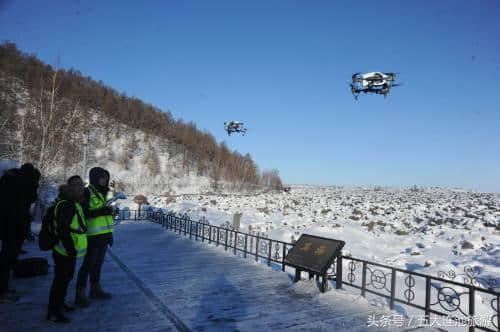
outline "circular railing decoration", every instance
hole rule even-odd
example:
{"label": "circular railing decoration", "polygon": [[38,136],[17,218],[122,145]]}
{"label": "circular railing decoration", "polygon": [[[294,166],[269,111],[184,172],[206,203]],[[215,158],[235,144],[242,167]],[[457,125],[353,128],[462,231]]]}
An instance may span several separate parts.
{"label": "circular railing decoration", "polygon": [[280,258],[280,246],[278,242],[275,242],[274,250],[274,254],[273,257],[275,260],[279,260]]}
{"label": "circular railing decoration", "polygon": [[259,249],[258,247],[258,252],[263,256],[267,256],[268,254],[268,242],[266,241],[259,241],[258,243]]}
{"label": "circular railing decoration", "polygon": [[464,268],[464,273],[458,274],[455,271],[451,270],[447,273],[440,270],[437,274],[439,278],[451,280],[461,277],[463,281],[463,283],[480,288],[486,288],[492,290],[499,288],[500,280],[492,278],[485,278],[480,276],[481,270],[480,266],[474,266],[466,265]]}
{"label": "circular railing decoration", "polygon": [[498,306],[500,301],[500,297],[496,297],[498,298],[493,298],[491,301],[491,307],[496,314],[492,315],[491,320],[492,323],[494,327],[498,329],[500,327],[496,324],[498,324],[498,314],[499,310]]}
{"label": "circular railing decoration", "polygon": [[381,289],[386,288],[384,289],[388,290],[386,286],[387,282],[387,278],[385,274],[380,270],[379,269],[371,270],[370,268],[366,268],[370,271],[370,283],[367,284],[372,286],[377,289]]}
{"label": "circular railing decoration", "polygon": [[412,275],[408,275],[405,279],[405,284],[408,288],[405,290],[404,295],[408,302],[408,303],[412,302],[415,298],[415,293],[412,289],[415,285],[415,280],[413,276]]}
{"label": "circular railing decoration", "polygon": [[244,236],[239,234],[238,236],[237,234],[237,245],[235,246],[240,247],[244,247]]}
{"label": "circular railing decoration", "polygon": [[348,265],[349,272],[348,275],[348,279],[351,284],[353,284],[355,282],[356,278],[354,273],[356,269],[356,264],[355,262],[351,260]]}
{"label": "circular railing decoration", "polygon": [[454,288],[448,286],[444,287],[440,287],[435,285],[431,285],[438,290],[436,302],[430,304],[433,305],[439,304],[445,311],[451,312],[460,311],[464,316],[468,316],[461,308],[461,302],[460,297],[465,294],[469,294],[466,292],[462,293],[458,293]]}

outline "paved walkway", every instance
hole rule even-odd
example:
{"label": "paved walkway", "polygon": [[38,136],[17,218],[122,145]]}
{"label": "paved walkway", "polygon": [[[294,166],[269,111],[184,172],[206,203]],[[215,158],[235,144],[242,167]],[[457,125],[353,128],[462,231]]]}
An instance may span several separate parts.
{"label": "paved walkway", "polygon": [[[252,259],[243,259],[207,243],[197,242],[188,238],[162,229],[160,225],[144,221],[125,221],[116,228],[114,245],[106,259],[103,269],[103,287],[114,294],[113,300],[93,302],[89,308],[80,309],[70,314],[72,321],[64,330],[79,331],[168,331],[173,330],[190,331],[274,331],[278,330],[329,331],[386,331],[382,328],[366,327],[369,316],[378,316],[391,314],[368,304],[365,299],[347,294],[343,291],[332,290],[324,294],[320,294],[314,280],[293,284],[288,274],[257,263]],[[53,277],[52,270],[48,276],[25,279],[15,279],[12,284],[23,298],[18,304],[0,304],[0,330],[10,331],[57,330],[63,327],[44,320],[50,284]],[[51,256],[48,252],[39,252],[33,243],[25,247],[29,252],[27,256]],[[74,299],[75,285],[74,279],[69,287],[67,301],[71,303]]]}

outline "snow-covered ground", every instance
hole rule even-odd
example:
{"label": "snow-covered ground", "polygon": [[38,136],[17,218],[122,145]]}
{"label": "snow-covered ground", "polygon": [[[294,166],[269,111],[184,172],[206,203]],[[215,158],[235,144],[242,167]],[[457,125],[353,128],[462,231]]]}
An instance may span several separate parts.
{"label": "snow-covered ground", "polygon": [[[344,254],[351,254],[355,257],[379,262],[411,270],[432,274],[437,271],[461,270],[467,265],[480,268],[482,275],[500,276],[500,198],[498,194],[480,193],[436,188],[415,190],[391,189],[338,188],[330,187],[294,186],[290,193],[265,193],[253,196],[219,195],[148,196],[152,206],[169,210],[179,214],[187,213],[191,219],[198,220],[204,217],[213,225],[220,225],[232,221],[233,213],[242,213],[240,231],[248,231],[250,226],[273,239],[291,242],[304,233],[345,240]],[[132,209],[136,209],[136,204],[130,200],[120,203]]]}
{"label": "snow-covered ground", "polygon": [[[114,246],[108,251],[103,268],[101,284],[114,295],[110,301],[92,300],[89,308],[80,308],[68,314],[72,322],[64,327],[44,320],[49,290],[53,277],[53,268],[49,269],[49,274],[31,278],[12,280],[12,286],[22,298],[16,304],[2,304],[0,312],[1,331],[218,331],[366,331],[398,331],[417,328],[418,321],[411,321],[394,312],[371,306],[362,297],[342,291],[320,293],[315,280],[305,280],[294,284],[287,274],[251,260],[239,259],[228,251],[163,230],[160,225],[144,221],[123,221],[116,227]],[[46,257],[51,263],[50,252],[40,252],[35,242],[29,242],[24,247],[28,252],[27,256]],[[66,303],[73,304],[76,274],[69,286]],[[378,325],[382,318],[395,317],[402,325]],[[419,329],[419,331],[436,331],[433,329]],[[76,272],[81,263],[79,258]]]}
{"label": "snow-covered ground", "polygon": [[[433,276],[445,276],[439,273],[453,271],[458,275],[465,274],[466,267],[472,268],[473,274],[485,286],[484,280],[495,279],[498,283],[495,290],[499,292],[500,280],[500,198],[498,194],[473,192],[453,189],[432,188],[418,189],[317,187],[313,186],[292,186],[291,193],[264,193],[256,195],[200,195],[154,196],[147,197],[152,206],[188,216],[195,221],[205,217],[212,225],[230,224],[235,213],[242,213],[240,231],[247,232],[251,230],[273,239],[291,242],[306,233],[342,240],[346,242],[343,254]],[[483,306],[476,306],[477,311],[489,315],[491,310],[486,300]],[[372,304],[387,306],[387,301],[372,296]],[[121,203],[122,207],[136,209],[136,204],[129,200]],[[418,284],[415,290],[417,294],[424,294],[425,285]],[[406,314],[411,314],[413,310],[399,309]],[[464,282],[460,276],[455,281]]]}

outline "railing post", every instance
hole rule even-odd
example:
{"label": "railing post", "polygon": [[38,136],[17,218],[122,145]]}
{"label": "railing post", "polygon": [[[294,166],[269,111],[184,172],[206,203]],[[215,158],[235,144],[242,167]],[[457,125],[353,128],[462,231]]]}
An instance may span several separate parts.
{"label": "railing post", "polygon": [[186,237],[187,233],[187,230],[189,222],[191,219],[190,219],[186,220],[186,221],[184,225],[184,234]]}
{"label": "railing post", "polygon": [[327,291],[328,289],[328,278],[327,274],[326,274],[322,276],[321,291],[323,293]]}
{"label": "railing post", "polygon": [[475,290],[473,286],[470,286],[469,289],[469,332],[474,332],[475,330],[475,322],[474,318],[475,312]]}
{"label": "railing post", "polygon": [[137,221],[137,210],[134,210],[134,221]]}
{"label": "railing post", "polygon": [[394,308],[395,297],[396,281],[396,270],[394,269],[392,269],[391,278],[391,290],[390,305],[390,309],[393,310]]}
{"label": "railing post", "polygon": [[220,228],[216,226],[217,232],[217,246],[219,246],[219,242],[220,232]]}
{"label": "railing post", "polygon": [[428,325],[430,322],[430,310],[431,290],[431,278],[428,276],[426,276],[426,283],[425,302],[425,320]]}
{"label": "railing post", "polygon": [[339,255],[336,260],[337,261],[336,272],[336,289],[341,289],[342,287],[342,266],[343,264],[342,259],[342,255]]}
{"label": "railing post", "polygon": [[294,282],[297,282],[301,280],[301,270],[299,268],[295,268],[295,273]]}
{"label": "railing post", "polygon": [[192,238],[192,220],[190,220],[189,225],[190,223],[189,228],[189,236],[191,240]]}
{"label": "railing post", "polygon": [[199,222],[194,222],[196,223],[196,228],[195,239],[197,242],[198,238],[198,228]]}
{"label": "railing post", "polygon": [[235,230],[234,235],[234,253],[236,256],[237,250],[237,233]]}
{"label": "railing post", "polygon": [[255,261],[258,262],[259,254],[259,238],[257,235],[256,240],[256,246]]}
{"label": "railing post", "polygon": [[362,289],[361,294],[364,298],[366,295],[366,278],[367,264],[364,260],[363,262],[362,271]]}
{"label": "railing post", "polygon": [[212,231],[212,227],[213,226],[209,225],[209,244],[211,244],[211,242],[212,234],[211,236]]}
{"label": "railing post", "polygon": [[284,262],[286,254],[286,245],[287,244],[283,243],[282,261],[282,271],[285,271],[285,262]]}
{"label": "railing post", "polygon": [[497,310],[497,328],[500,328],[500,296],[497,296],[497,302],[496,300],[497,306],[496,305]]}
{"label": "railing post", "polygon": [[272,241],[270,240],[269,239],[268,255],[268,260],[267,264],[269,267],[271,263],[272,247]]}
{"label": "railing post", "polygon": [[496,307],[497,313],[496,311],[497,321],[497,329],[499,329],[500,327],[500,296],[497,296],[497,300],[496,303],[497,303]]}
{"label": "railing post", "polygon": [[201,226],[202,224],[202,242],[204,242],[204,238],[205,234],[204,229],[205,231],[205,226],[202,222]]}
{"label": "railing post", "polygon": [[248,242],[247,240],[248,234],[245,234],[244,249],[244,258],[248,257],[247,256],[247,242]]}

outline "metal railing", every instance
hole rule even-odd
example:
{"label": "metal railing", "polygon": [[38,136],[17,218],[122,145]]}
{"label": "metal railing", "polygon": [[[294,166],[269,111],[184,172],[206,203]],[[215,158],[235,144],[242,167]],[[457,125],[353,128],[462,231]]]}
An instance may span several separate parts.
{"label": "metal railing", "polygon": [[284,258],[293,246],[293,244],[267,238],[260,236],[237,231],[232,229],[211,225],[206,222],[200,221],[194,221],[190,219],[160,212],[149,211],[146,218],[161,225],[166,229],[188,236],[192,239],[198,240],[219,246],[223,246],[225,250],[233,251],[234,254],[241,253],[244,257],[253,256],[256,262],[260,260],[264,262],[269,266],[273,263],[281,265],[281,269],[285,272]]}
{"label": "metal railing", "polygon": [[[328,273],[329,279],[335,280],[336,287],[349,286],[360,290],[362,296],[366,297],[367,293],[382,297],[388,300],[390,309],[394,309],[396,303],[416,308],[424,312],[424,323],[431,326],[436,316],[444,316],[452,322],[463,324],[468,327],[469,331],[479,330],[495,332],[499,331],[500,321],[500,293],[495,288],[497,284],[496,280],[488,283],[488,288],[483,288],[476,278],[470,275],[464,276],[464,283],[454,281],[456,274],[451,279],[445,279],[446,274],[442,273],[437,277],[423,274],[348,256],[343,255],[334,261]],[[129,211],[130,215],[127,219],[140,220],[149,220],[162,225],[162,227],[193,239],[223,247],[227,250],[242,254],[244,258],[252,255],[256,261],[261,261],[270,266],[274,263],[281,266],[281,270],[285,271],[285,265],[284,259],[294,244],[285,242],[209,224],[205,221],[194,221],[186,217],[180,217],[158,211],[147,210],[140,213],[136,211]],[[480,305],[483,312],[489,312],[484,316],[477,316],[476,312]],[[425,288],[425,294],[416,294],[416,288]]]}
{"label": "metal railing", "polygon": [[[467,326],[469,330],[498,331],[500,324],[499,306],[500,302],[500,293],[493,288],[488,289],[475,286],[473,279],[466,283],[462,283],[452,280],[432,276],[393,267],[352,257],[342,256],[343,265],[347,265],[344,278],[343,285],[347,285],[361,290],[361,295],[365,297],[367,292],[387,299],[392,310],[397,303],[422,310],[425,314],[425,323],[431,325],[433,321],[431,314],[434,314],[434,323],[436,316],[443,316],[450,320],[450,327],[454,322],[458,326]],[[485,315],[476,315],[479,304],[483,312],[489,312]],[[417,294],[416,289],[425,289],[425,294]]]}

